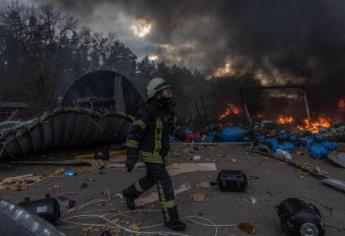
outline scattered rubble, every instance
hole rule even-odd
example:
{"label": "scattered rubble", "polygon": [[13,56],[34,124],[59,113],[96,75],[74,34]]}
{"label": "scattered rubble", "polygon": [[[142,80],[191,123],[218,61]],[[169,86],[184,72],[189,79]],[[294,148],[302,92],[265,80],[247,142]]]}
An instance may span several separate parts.
{"label": "scattered rubble", "polygon": [[247,222],[242,222],[238,224],[237,227],[241,230],[249,234],[253,234],[257,231],[256,230],[255,224]]}
{"label": "scattered rubble", "polygon": [[343,168],[345,168],[345,153],[341,152],[342,153],[339,153],[334,152],[329,155],[328,156],[328,160],[329,160],[339,166]]}
{"label": "scattered rubble", "polygon": [[269,157],[276,160],[280,161],[285,162],[291,166],[292,166],[300,170],[300,171],[307,172],[312,176],[316,177],[317,178],[328,178],[331,176],[326,172],[322,172],[314,169],[314,170],[312,169],[308,166],[302,163],[300,163],[290,160],[283,158],[282,159],[279,155],[275,155],[270,153],[263,152],[260,152],[256,150],[251,150],[251,152],[260,154],[264,156]]}
{"label": "scattered rubble", "polygon": [[193,195],[193,201],[196,202],[203,202],[207,200],[207,198],[205,194],[201,193],[197,193]]}
{"label": "scattered rubble", "polygon": [[196,161],[197,160],[201,160],[201,156],[199,155],[196,155],[192,156],[191,160]]}
{"label": "scattered rubble", "polygon": [[33,185],[35,183],[40,182],[43,180],[43,176],[35,176],[31,173],[32,174],[28,174],[19,176],[10,177],[3,179],[0,183],[0,190],[5,189],[15,191],[20,191],[25,189],[29,186]]}
{"label": "scattered rubble", "polygon": [[204,181],[200,182],[197,186],[197,187],[204,188],[210,188],[211,185],[209,181]]}
{"label": "scattered rubble", "polygon": [[[308,174],[322,180],[322,183],[339,191],[344,191],[345,185],[341,180],[333,179],[322,165],[311,167],[307,163],[298,161],[299,155],[309,154],[309,156],[317,160],[327,158],[333,162],[342,161],[342,154],[334,151],[342,147],[331,138],[327,139],[322,134],[298,133],[289,133],[284,131],[268,135],[264,133],[257,134],[252,137],[253,141],[250,151],[280,161],[297,168],[296,172],[300,178],[304,178]],[[201,135],[192,136],[191,143],[185,143],[180,145],[185,148],[172,153],[173,157],[185,156],[193,161],[206,160],[210,160],[210,155],[201,152],[207,150],[217,150],[218,146],[227,145],[241,145],[246,144],[250,141],[248,132],[242,129],[226,127],[213,132],[214,138],[209,137],[209,133],[201,132]],[[53,161],[29,161],[25,160],[20,162],[26,164],[51,165],[60,164],[66,167],[56,169],[50,177],[69,177],[82,172],[77,167],[77,165],[85,165],[89,168],[85,171],[102,170],[109,168],[125,168],[125,150],[109,151],[110,160],[103,160],[102,158],[96,159],[94,153],[83,154],[75,156],[75,160]],[[110,189],[106,189],[101,193],[108,198],[101,201],[94,201],[91,205],[70,206],[67,201],[63,204],[64,200],[59,199],[61,205],[65,205],[64,210],[65,214],[72,215],[76,215],[87,206],[92,206],[96,209],[103,209],[108,206],[112,200],[123,201],[122,194],[112,192]],[[167,166],[168,173],[172,176],[200,171],[207,172],[212,172],[218,170],[216,163],[212,162],[204,163],[197,163],[177,163]],[[43,177],[39,176],[37,181],[24,176],[20,181],[13,176],[14,180],[10,181],[7,178],[0,182],[0,190],[5,188],[18,191],[26,188],[30,184],[41,181]],[[197,180],[200,181],[196,186],[198,191],[190,195],[193,202],[200,203],[211,200],[204,193],[200,192],[210,188],[213,182]],[[213,154],[217,160],[228,160],[231,166],[240,166],[243,162],[240,155],[235,157],[222,151]],[[159,201],[157,193],[152,193],[136,199],[136,204],[139,208]],[[104,228],[95,226],[86,226],[81,231],[81,235],[89,235],[98,234],[102,232],[105,234]],[[135,231],[141,231],[141,223],[129,220],[124,221],[111,219],[115,222],[123,224],[129,229]],[[255,224],[246,222],[233,225],[248,234],[252,234],[256,231]],[[246,206],[256,205],[260,205],[265,202],[255,196],[245,196]],[[182,185],[175,189],[175,194],[178,195],[191,190],[191,185]],[[76,191],[94,187],[85,182],[80,182]],[[113,235],[119,235],[120,231],[118,228],[106,231]],[[96,219],[95,222],[105,226],[108,222],[104,219]],[[145,167],[144,163],[138,162],[135,167]],[[235,181],[230,178],[223,182],[228,182]],[[75,194],[77,192],[71,192],[63,195]],[[56,185],[62,190],[62,185]],[[226,143],[218,142],[216,141],[226,141]],[[251,190],[247,193],[252,194]]]}
{"label": "scattered rubble", "polygon": [[217,169],[216,164],[214,163],[175,163],[173,164],[168,166],[167,169],[168,172],[170,176],[173,176],[178,175],[183,173],[187,173],[199,171],[216,171]]}

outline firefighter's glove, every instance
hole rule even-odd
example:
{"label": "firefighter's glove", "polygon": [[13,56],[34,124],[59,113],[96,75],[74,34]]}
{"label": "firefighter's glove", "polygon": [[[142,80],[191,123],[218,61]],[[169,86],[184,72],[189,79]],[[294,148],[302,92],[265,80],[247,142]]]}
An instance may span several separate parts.
{"label": "firefighter's glove", "polygon": [[127,153],[127,157],[126,162],[127,171],[130,172],[132,171],[136,163],[138,158],[137,153],[138,152],[134,149],[128,149]]}

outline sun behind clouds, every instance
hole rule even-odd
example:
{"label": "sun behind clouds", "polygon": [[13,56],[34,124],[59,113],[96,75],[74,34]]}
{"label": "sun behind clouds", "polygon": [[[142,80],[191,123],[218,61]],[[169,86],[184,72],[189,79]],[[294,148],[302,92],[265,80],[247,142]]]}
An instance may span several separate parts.
{"label": "sun behind clouds", "polygon": [[138,38],[143,38],[149,34],[151,34],[150,33],[152,29],[152,23],[149,22],[145,20],[141,19],[137,20],[133,20],[133,22],[130,28],[135,36],[140,37]]}

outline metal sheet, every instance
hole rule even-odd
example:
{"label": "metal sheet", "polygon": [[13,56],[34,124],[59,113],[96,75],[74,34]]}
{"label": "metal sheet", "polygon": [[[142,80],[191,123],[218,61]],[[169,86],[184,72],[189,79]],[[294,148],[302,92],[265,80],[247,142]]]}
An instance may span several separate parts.
{"label": "metal sheet", "polygon": [[328,158],[328,160],[332,161],[334,163],[343,168],[345,168],[345,153],[340,153],[333,155],[329,155]]}
{"label": "metal sheet", "polygon": [[11,158],[23,158],[28,155],[44,153],[54,151],[65,148],[78,147],[84,147],[88,148],[100,144],[110,144],[114,142],[124,142],[130,122],[129,118],[122,114],[113,113],[109,113],[105,115],[87,109],[73,108],[61,108],[45,113],[40,117],[32,120],[10,130],[4,138],[1,144],[0,160],[5,160]]}

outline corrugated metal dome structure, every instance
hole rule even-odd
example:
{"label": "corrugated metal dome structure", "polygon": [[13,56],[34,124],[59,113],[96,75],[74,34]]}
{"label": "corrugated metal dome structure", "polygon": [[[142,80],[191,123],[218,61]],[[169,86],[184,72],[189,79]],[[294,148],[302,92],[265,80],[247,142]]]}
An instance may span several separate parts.
{"label": "corrugated metal dome structure", "polygon": [[[132,79],[136,82],[131,81],[120,74],[109,70],[98,70],[86,74],[79,78],[68,88],[63,97],[60,106],[51,111],[47,111],[42,115],[35,118],[19,124],[0,132],[0,161],[22,159],[29,156],[71,148],[90,148],[98,146],[109,145],[115,143],[122,144],[125,140],[128,128],[132,120],[129,115],[134,115],[143,104],[145,98],[144,81],[139,82],[140,78]],[[139,85],[137,88],[135,84]]]}
{"label": "corrugated metal dome structure", "polygon": [[140,91],[141,88],[136,87],[131,80],[116,72],[108,70],[96,70],[88,73],[82,76],[73,83],[66,91],[63,97],[60,105],[64,107],[78,106],[83,103],[91,103],[97,101],[109,102],[113,100],[116,107],[116,112],[120,112],[125,114],[134,115],[138,109],[142,106],[144,102],[143,91]]}

